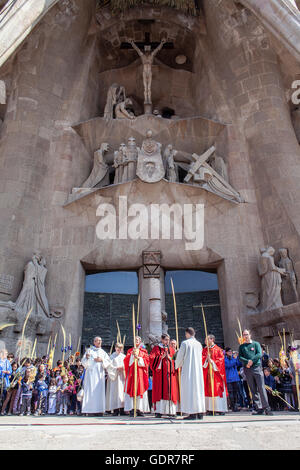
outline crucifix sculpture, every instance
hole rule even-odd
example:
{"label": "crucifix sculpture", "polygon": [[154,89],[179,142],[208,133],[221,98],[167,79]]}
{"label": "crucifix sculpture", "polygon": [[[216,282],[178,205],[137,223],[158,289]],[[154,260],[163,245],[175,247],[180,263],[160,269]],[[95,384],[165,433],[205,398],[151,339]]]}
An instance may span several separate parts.
{"label": "crucifix sculpture", "polygon": [[[151,94],[152,76],[152,67],[154,58],[163,47],[170,48],[174,47],[173,43],[168,42],[165,38],[159,43],[150,41],[150,33],[145,33],[145,42],[136,42],[136,43],[132,40],[128,43],[122,43],[121,46],[122,49],[126,49],[133,48],[137,52],[140,57],[142,61],[143,67],[143,75],[144,97],[144,110],[145,114],[152,114],[152,98]],[[155,48],[152,50],[153,46]],[[142,50],[143,47],[144,53]]]}

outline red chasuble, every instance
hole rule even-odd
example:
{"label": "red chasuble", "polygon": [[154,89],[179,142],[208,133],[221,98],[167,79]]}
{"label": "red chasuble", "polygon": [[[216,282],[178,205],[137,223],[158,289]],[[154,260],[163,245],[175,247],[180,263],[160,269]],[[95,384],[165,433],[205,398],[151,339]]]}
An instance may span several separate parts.
{"label": "red chasuble", "polygon": [[[152,400],[155,410],[155,403],[161,400],[172,401],[176,405],[179,400],[179,395],[177,373],[175,369],[175,361],[167,358],[161,359],[165,352],[165,348],[160,345],[153,348],[150,354],[150,367],[153,373],[152,396]],[[169,348],[169,354],[172,358],[176,352],[171,348]]]}
{"label": "red chasuble", "polygon": [[[211,357],[216,367],[212,368],[213,381],[214,385],[213,391],[215,397],[223,397],[224,387],[226,391],[226,395],[228,395],[226,382],[225,363],[224,355],[222,349],[216,345],[210,348],[210,353]],[[208,363],[208,366],[203,368],[204,381],[205,389],[205,397],[213,397],[212,392],[210,372],[210,368]],[[203,360],[203,367],[207,358],[207,347],[205,347],[202,354]],[[217,366],[217,371],[215,370]]]}
{"label": "red chasuble", "polygon": [[[149,360],[149,356],[146,349],[139,347],[139,358],[142,358],[144,362],[144,366],[140,366],[138,363],[137,370],[137,396],[143,397],[143,394],[147,391],[149,386],[148,379]],[[129,349],[125,358],[124,363],[126,379],[127,386],[125,391],[130,397],[134,397],[134,361],[130,364],[131,353],[133,352],[133,348]]]}

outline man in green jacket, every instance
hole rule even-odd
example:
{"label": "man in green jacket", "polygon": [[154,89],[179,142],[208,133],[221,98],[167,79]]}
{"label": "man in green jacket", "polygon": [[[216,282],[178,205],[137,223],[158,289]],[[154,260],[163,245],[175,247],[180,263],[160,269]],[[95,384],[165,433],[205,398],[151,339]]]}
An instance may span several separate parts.
{"label": "man in green jacket", "polygon": [[251,414],[260,415],[264,413],[267,415],[272,415],[272,413],[268,401],[267,393],[265,387],[264,378],[261,364],[262,352],[260,344],[256,341],[252,341],[249,330],[243,330],[243,337],[244,343],[239,346],[239,359],[243,366],[245,375],[250,388],[253,400],[256,410]]}

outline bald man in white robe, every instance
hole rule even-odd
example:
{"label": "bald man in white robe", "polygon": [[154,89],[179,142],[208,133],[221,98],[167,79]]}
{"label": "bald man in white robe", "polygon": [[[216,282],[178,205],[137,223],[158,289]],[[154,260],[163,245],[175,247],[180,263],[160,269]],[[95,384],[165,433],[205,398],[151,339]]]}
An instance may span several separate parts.
{"label": "bald man in white robe", "polygon": [[82,411],[83,414],[103,414],[106,408],[105,387],[105,370],[111,365],[111,361],[107,353],[101,348],[102,340],[100,337],[95,337],[93,346],[87,350],[81,361],[85,369],[85,374],[83,384],[84,396],[83,394]]}
{"label": "bald man in white robe", "polygon": [[175,366],[176,369],[181,368],[181,383],[180,390],[181,412],[189,415],[185,419],[192,420],[199,419],[203,419],[203,415],[206,411],[202,359],[202,344],[195,339],[195,332],[193,328],[187,328],[185,334],[186,340],[182,342],[176,357]]}

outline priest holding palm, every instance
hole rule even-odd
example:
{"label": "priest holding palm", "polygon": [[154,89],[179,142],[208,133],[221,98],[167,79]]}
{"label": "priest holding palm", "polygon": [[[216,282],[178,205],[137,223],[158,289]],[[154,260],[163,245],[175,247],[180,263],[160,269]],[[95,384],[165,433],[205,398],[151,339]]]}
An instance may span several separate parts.
{"label": "priest holding palm", "polygon": [[[129,349],[124,360],[125,372],[126,379],[125,384],[125,401],[124,410],[125,412],[129,411],[132,416],[134,415],[134,398],[136,393],[136,407],[138,416],[144,416],[144,413],[149,412],[148,392],[147,394],[149,383],[149,376],[148,372],[149,366],[149,356],[146,349],[142,345],[142,341],[140,337],[136,335],[135,340],[135,347]],[[135,389],[135,361],[136,363],[137,370],[136,385],[136,392]]]}
{"label": "priest holding palm", "polygon": [[170,338],[168,334],[163,334],[161,337],[161,343],[153,348],[150,354],[150,365],[153,375],[152,402],[156,417],[161,419],[162,415],[176,416],[177,408],[179,401],[178,379],[175,367],[175,362],[173,358],[175,354],[175,350],[169,346]]}

